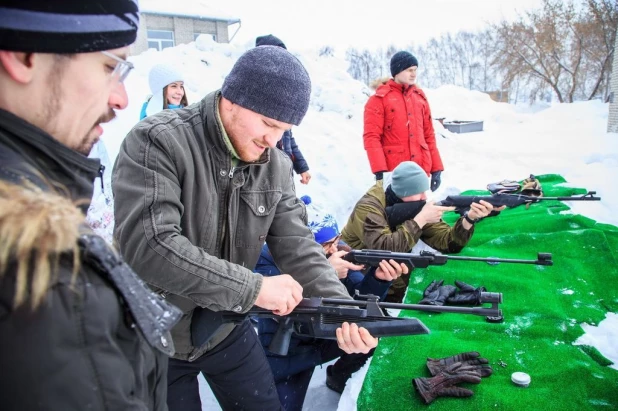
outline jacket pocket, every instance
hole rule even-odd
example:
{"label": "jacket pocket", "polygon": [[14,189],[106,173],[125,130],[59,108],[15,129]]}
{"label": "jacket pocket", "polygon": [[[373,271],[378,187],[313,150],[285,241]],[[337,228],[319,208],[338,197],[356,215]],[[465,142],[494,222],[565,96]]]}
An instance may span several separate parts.
{"label": "jacket pocket", "polygon": [[235,241],[235,246],[244,248],[255,249],[261,249],[272,222],[274,218],[275,210],[282,196],[281,190],[270,190],[266,191],[241,191],[240,196],[241,200],[239,205],[237,230]]}
{"label": "jacket pocket", "polygon": [[390,107],[384,107],[384,130],[383,132],[388,135],[392,133],[393,125],[395,121],[395,117],[396,113],[394,108]]}
{"label": "jacket pocket", "polygon": [[421,158],[418,159],[418,163],[428,174],[431,169],[432,165],[432,162],[431,153],[427,144],[424,140],[420,142],[420,153]]}
{"label": "jacket pocket", "polygon": [[387,164],[388,170],[391,171],[398,165],[402,162],[410,160],[407,155],[405,148],[400,146],[384,146],[383,149]]}

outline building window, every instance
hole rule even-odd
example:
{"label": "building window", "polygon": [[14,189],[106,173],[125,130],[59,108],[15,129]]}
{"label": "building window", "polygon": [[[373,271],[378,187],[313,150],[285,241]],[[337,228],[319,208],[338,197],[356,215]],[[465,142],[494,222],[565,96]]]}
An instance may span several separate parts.
{"label": "building window", "polygon": [[197,40],[198,36],[203,35],[212,36],[210,37],[214,40],[212,41],[216,41],[216,35],[214,34],[208,33],[204,33],[194,32],[193,36],[195,41]]}
{"label": "building window", "polygon": [[166,48],[175,46],[174,35],[173,31],[159,30],[147,30],[148,48],[153,48],[159,51]]}

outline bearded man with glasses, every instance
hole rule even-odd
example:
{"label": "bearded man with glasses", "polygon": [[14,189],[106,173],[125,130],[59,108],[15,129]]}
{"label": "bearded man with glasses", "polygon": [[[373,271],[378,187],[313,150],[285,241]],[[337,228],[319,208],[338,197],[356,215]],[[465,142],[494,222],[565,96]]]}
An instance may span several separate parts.
{"label": "bearded man with glasses", "polygon": [[118,254],[84,224],[84,216],[93,192],[93,183],[100,171],[100,161],[86,157],[103,132],[101,124],[109,121],[128,104],[124,80],[134,66],[126,60],[129,45],[135,40],[138,27],[138,3],[128,0],[74,2],[66,0],[46,1],[22,0],[18,2],[3,2],[0,8],[0,336],[0,403],[4,410],[166,410],[166,378],[167,356],[174,352],[169,331],[179,318],[180,312],[151,292],[132,271]]}

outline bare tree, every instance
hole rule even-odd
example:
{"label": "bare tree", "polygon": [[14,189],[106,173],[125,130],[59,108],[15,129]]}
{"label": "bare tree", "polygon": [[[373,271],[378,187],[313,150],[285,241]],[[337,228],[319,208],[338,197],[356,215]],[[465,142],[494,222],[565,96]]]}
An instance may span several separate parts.
{"label": "bare tree", "polygon": [[585,52],[588,58],[588,64],[586,68],[591,65],[591,77],[593,81],[586,99],[591,99],[599,95],[605,100],[609,92],[609,83],[612,70],[612,63],[618,25],[618,3],[614,0],[586,0],[587,12],[586,24],[582,28],[586,35],[584,45]]}
{"label": "bare tree", "polygon": [[334,48],[330,46],[323,46],[319,51],[319,56],[323,56],[330,57],[334,56],[334,52],[335,52]]}
{"label": "bare tree", "polygon": [[578,99],[590,99],[595,97],[604,84],[608,83],[613,47],[618,19],[616,11],[616,3],[605,0],[588,0],[577,5],[571,0],[564,2],[560,0],[544,0],[542,9],[528,12],[517,21],[512,23],[504,21],[494,27],[497,38],[498,52],[493,61],[503,74],[507,85],[517,77],[524,78],[530,87],[531,96],[536,97],[544,92],[545,87],[550,87],[560,102],[572,102]]}
{"label": "bare tree", "polygon": [[379,76],[381,69],[381,63],[378,56],[366,49],[362,51],[362,52],[354,48],[349,48],[346,53],[346,58],[350,64],[347,72],[354,78],[363,82],[368,85],[372,80]]}

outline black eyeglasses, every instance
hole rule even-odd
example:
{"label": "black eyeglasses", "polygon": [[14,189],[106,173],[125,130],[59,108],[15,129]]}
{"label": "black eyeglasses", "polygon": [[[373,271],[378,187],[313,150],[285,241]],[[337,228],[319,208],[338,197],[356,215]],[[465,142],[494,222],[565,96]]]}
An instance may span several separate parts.
{"label": "black eyeglasses", "polygon": [[123,83],[132,69],[134,68],[134,65],[130,62],[119,57],[111,53],[104,51],[99,51],[104,55],[117,61],[118,63],[111,74],[112,78],[117,80],[119,83]]}

